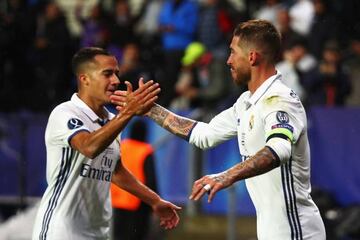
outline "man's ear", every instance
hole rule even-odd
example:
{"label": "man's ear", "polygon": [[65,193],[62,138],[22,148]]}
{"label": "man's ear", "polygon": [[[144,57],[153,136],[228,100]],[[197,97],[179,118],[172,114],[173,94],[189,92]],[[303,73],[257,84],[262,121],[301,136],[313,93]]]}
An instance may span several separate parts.
{"label": "man's ear", "polygon": [[249,51],[249,55],[248,56],[250,65],[253,66],[257,66],[259,62],[260,58],[260,54],[259,56],[258,52],[254,51]]}
{"label": "man's ear", "polygon": [[81,85],[86,86],[90,85],[89,84],[89,79],[87,75],[88,74],[83,73],[79,73],[81,74],[78,74],[78,78]]}

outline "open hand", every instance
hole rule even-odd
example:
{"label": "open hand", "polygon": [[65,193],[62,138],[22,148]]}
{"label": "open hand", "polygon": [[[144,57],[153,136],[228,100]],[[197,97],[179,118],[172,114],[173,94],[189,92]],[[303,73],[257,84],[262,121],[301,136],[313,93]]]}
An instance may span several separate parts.
{"label": "open hand", "polygon": [[175,228],[178,224],[180,219],[179,218],[177,211],[182,209],[180,208],[182,207],[177,206],[174,204],[169,202],[162,199],[159,200],[152,208],[154,212],[160,219],[160,226],[166,229],[171,229]]}
{"label": "open hand", "polygon": [[197,201],[206,193],[210,194],[209,195],[208,198],[208,202],[210,203],[214,197],[217,192],[231,185],[226,176],[226,173],[221,173],[217,174],[207,175],[194,182],[191,194],[189,198],[189,199]]}
{"label": "open hand", "polygon": [[127,90],[125,91],[118,90],[114,92],[114,94],[110,96],[111,102],[116,105],[116,109],[124,113],[128,112],[131,114],[142,115],[149,111],[158,97],[159,92],[161,91],[158,83],[156,83],[152,80],[145,83],[143,82],[143,78],[139,78],[139,88],[134,91],[130,82],[126,81]]}

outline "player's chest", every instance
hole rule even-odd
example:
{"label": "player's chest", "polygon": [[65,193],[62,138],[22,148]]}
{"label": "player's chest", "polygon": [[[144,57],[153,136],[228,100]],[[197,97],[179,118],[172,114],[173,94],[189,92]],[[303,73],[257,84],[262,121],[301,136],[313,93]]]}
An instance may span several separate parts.
{"label": "player's chest", "polygon": [[239,121],[238,122],[238,139],[240,148],[242,152],[252,155],[255,151],[256,153],[260,147],[262,147],[265,143],[265,139],[264,124],[260,114],[256,106],[255,106],[245,110],[241,111],[238,117]]}

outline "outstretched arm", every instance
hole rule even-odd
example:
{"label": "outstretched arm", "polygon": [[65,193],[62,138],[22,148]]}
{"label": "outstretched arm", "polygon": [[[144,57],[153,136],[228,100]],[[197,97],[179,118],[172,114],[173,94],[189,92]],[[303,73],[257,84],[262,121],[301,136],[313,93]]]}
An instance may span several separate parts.
{"label": "outstretched arm", "polygon": [[177,226],[179,222],[179,217],[177,213],[181,208],[169,202],[164,200],[157,194],[149,188],[136,179],[123,165],[120,159],[113,174],[112,178],[112,182],[122,189],[131,193],[139,198],[144,202],[149,205],[150,205],[155,214],[160,217],[160,225],[166,229],[171,229]]}
{"label": "outstretched arm", "polygon": [[252,177],[266,173],[280,165],[280,161],[276,154],[268,147],[264,147],[253,156],[247,160],[244,161],[219,174],[207,175],[194,182],[190,199],[197,201],[206,193],[209,191],[208,202],[212,202],[211,201],[217,192],[232,185],[234,183],[240,180]]}
{"label": "outstretched arm", "polygon": [[[176,114],[157,104],[153,104],[151,108],[147,109],[148,111],[141,112],[146,116],[154,120],[157,124],[166,129],[172,133],[184,139],[188,139],[192,129],[196,125],[196,121],[191,119],[180,116]],[[124,104],[128,99],[132,97],[129,91],[122,91],[118,90],[110,97],[113,104],[115,104],[117,109],[121,112],[124,110]],[[143,85],[139,83],[140,88]]]}
{"label": "outstretched arm", "polygon": [[[230,108],[217,115],[208,123],[200,122],[184,117],[178,115],[157,104],[153,104],[147,111],[143,111],[143,115],[147,116],[156,122],[156,123],[170,132],[188,141],[198,147],[203,149],[213,147],[236,136],[237,132],[237,126],[238,120],[236,116],[234,108]],[[128,98],[132,98],[127,91],[115,91],[113,95],[110,96],[112,103],[116,105],[117,110],[122,111],[124,104]]]}
{"label": "outstretched arm", "polygon": [[157,104],[153,104],[155,105],[151,108],[149,112],[144,115],[154,120],[157,124],[166,129],[172,133],[184,139],[188,139],[191,132],[196,123],[194,120],[180,116],[176,114]]}

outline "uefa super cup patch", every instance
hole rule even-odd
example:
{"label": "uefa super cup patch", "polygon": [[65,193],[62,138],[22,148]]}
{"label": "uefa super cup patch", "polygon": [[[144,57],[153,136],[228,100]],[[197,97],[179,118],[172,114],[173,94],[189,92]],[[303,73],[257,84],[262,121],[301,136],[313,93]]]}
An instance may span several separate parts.
{"label": "uefa super cup patch", "polygon": [[68,122],[67,124],[68,128],[72,130],[73,129],[79,128],[79,127],[83,126],[83,122],[80,120],[76,118],[71,118]]}
{"label": "uefa super cup patch", "polygon": [[278,123],[280,124],[276,124],[271,127],[271,129],[284,128],[290,130],[293,134],[293,130],[294,130],[292,126],[288,124],[284,123]]}
{"label": "uefa super cup patch", "polygon": [[281,123],[288,123],[289,121],[289,116],[286,112],[282,111],[278,111],[276,115],[277,120]]}

